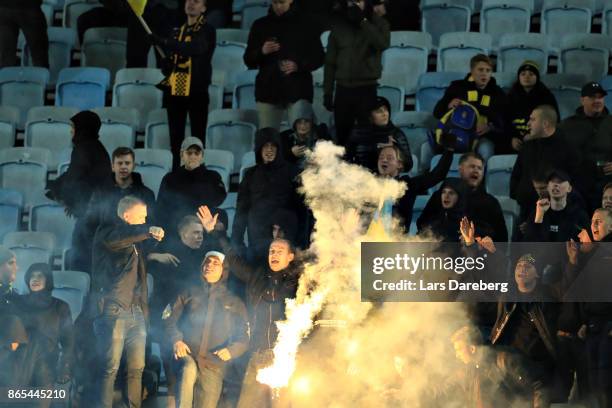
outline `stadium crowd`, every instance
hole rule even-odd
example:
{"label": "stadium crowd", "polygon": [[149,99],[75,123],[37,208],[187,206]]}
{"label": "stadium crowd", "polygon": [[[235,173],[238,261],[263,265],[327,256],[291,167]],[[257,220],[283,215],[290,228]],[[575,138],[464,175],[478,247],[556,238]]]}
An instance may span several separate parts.
{"label": "stadium crowd", "polygon": [[[272,0],[269,13],[252,24],[244,57],[245,66],[258,70],[254,92],[259,123],[254,145],[256,164],[247,170],[238,186],[235,216],[220,208],[228,193],[220,174],[207,168],[204,158],[215,29],[231,25],[231,2],[219,0],[149,1],[143,15],[154,31],[147,35],[125,2],[108,0],[78,18],[79,37],[90,27],[113,25],[128,27],[127,67],[145,67],[149,46],[154,46],[165,79],[159,84],[167,111],[173,164],[156,195],[135,170],[135,153],[130,147],[118,147],[109,155],[98,137],[102,122],[96,113],[85,110],[71,117],[73,150],[67,171],[47,185],[46,197],[63,205],[67,214],[76,219],[67,269],[89,273],[92,286],[81,314],[73,317],[67,303],[52,296],[55,281],[51,264],[32,263],[23,276],[27,292],[18,294],[14,287],[19,266],[14,252],[0,245],[0,387],[48,387],[71,383],[73,405],[108,407],[123,400],[132,408],[157,392],[163,365],[171,407],[217,407],[230,377],[239,378],[233,401],[242,408],[271,406],[270,388],[255,381],[257,370],[269,364],[278,332],[275,322],[285,318],[285,299],[294,297],[315,221],[300,192],[300,171],[307,165],[306,155],[320,140],[330,140],[347,148],[344,159],[378,175],[406,182],[407,191],[390,209],[407,235],[414,224],[419,234],[459,243],[467,251],[494,252],[508,242],[566,243],[561,254],[522,253],[503,261],[512,265],[504,279],[513,282],[515,294],[545,293],[539,302],[507,300],[472,307],[473,326],[460,329],[451,340],[458,357],[472,373],[473,407],[504,406],[498,390],[489,402],[489,370],[503,371],[507,395],[520,395],[536,408],[572,401],[599,408],[612,407],[612,302],[561,302],[552,289],[578,280],[588,264],[610,271],[609,245],[612,238],[612,119],[603,101],[607,93],[596,77],[583,84],[574,115],[561,120],[557,101],[541,78],[541,66],[530,60],[524,61],[508,94],[495,82],[493,59],[481,53],[472,57],[464,78],[451,83],[432,111],[438,122],[422,152],[411,151],[411,137],[393,124],[391,103],[377,94],[383,51],[389,47],[391,29],[418,29],[418,2],[375,0],[321,1]],[[0,67],[16,65],[17,30],[23,30],[36,66],[48,66],[46,28],[38,0],[0,0]],[[520,208],[519,216],[508,225],[498,197],[488,192],[485,177],[488,159],[500,155],[517,155],[507,189]],[[313,71],[324,67],[324,107],[334,115],[333,128],[317,122],[313,107]],[[413,172],[413,153],[419,158],[441,155],[431,169]],[[478,351],[485,346],[500,354],[490,362]],[[433,191],[423,209],[415,212],[415,201]],[[238,375],[231,363],[242,356],[246,364]],[[324,30],[332,30],[325,51],[319,37]],[[280,132],[285,113],[292,127]],[[161,360],[152,353],[152,343],[159,344]],[[188,115],[192,134],[184,135]],[[154,291],[150,291],[147,273],[153,277]]]}

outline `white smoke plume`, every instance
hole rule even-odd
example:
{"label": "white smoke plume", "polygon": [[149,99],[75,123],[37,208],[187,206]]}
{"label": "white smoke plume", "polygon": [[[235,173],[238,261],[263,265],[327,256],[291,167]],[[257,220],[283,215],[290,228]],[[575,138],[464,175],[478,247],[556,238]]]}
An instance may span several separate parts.
{"label": "white smoke plume", "polygon": [[[320,142],[309,157],[309,165],[302,175],[303,191],[316,220],[311,249],[316,256],[316,263],[307,264],[301,279],[296,299],[288,302],[287,321],[279,323],[280,334],[275,350],[274,365],[259,371],[258,380],[282,391],[283,397],[291,401],[291,407],[441,407],[465,407],[462,396],[444,397],[457,381],[454,371],[461,366],[455,358],[449,339],[454,330],[466,322],[465,310],[460,303],[391,303],[376,305],[361,301],[360,284],[360,244],[367,241],[409,241],[408,237],[397,232],[385,231],[376,222],[365,231],[373,209],[385,199],[396,199],[404,193],[406,186],[394,180],[376,177],[367,170],[340,160],[344,149],[328,142]],[[314,327],[314,320],[342,322],[342,327]]]}

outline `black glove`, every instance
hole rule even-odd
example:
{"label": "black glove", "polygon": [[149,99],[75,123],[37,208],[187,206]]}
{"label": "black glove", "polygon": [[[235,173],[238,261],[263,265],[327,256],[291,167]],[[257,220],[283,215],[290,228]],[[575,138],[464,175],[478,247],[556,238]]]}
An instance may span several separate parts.
{"label": "black glove", "polygon": [[166,46],[168,42],[168,39],[157,35],[153,33],[147,35],[147,41],[153,45],[155,45]]}
{"label": "black glove", "polygon": [[364,13],[362,9],[356,5],[352,5],[347,8],[347,18],[350,23],[359,26],[364,18],[365,18]]}
{"label": "black glove", "polygon": [[323,104],[326,109],[331,112],[335,111],[334,110],[334,104],[333,95],[329,94],[325,94],[324,97]]}

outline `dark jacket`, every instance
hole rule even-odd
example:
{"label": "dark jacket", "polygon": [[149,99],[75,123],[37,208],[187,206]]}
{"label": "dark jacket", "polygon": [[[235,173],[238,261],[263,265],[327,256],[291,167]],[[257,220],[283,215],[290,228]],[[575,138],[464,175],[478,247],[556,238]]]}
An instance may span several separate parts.
{"label": "dark jacket", "polygon": [[[246,229],[248,234],[249,246],[262,247],[267,247],[271,238],[271,233],[267,219],[276,209],[283,208],[295,211],[299,206],[299,199],[296,192],[296,184],[297,171],[296,167],[285,161],[282,152],[279,133],[275,129],[268,128],[257,131],[255,147],[257,165],[247,170],[244,178],[240,184],[237,199],[237,208],[231,236],[234,243],[241,244]],[[275,160],[269,163],[264,163],[260,153],[264,145],[269,142],[278,146]]]}
{"label": "dark jacket", "polygon": [[324,94],[333,95],[335,83],[345,87],[355,87],[367,85],[376,85],[382,73],[382,52],[389,47],[390,41],[389,25],[387,21],[373,14],[367,21],[362,22],[357,26],[352,24],[345,18],[337,21],[331,30],[325,60],[324,85]]}
{"label": "dark jacket", "polygon": [[401,151],[404,160],[403,172],[409,172],[412,168],[413,164],[412,159],[412,154],[408,140],[405,134],[390,121],[386,126],[376,126],[372,124],[355,127],[350,136],[347,147],[347,159],[351,162],[358,164],[367,168],[374,172],[377,170],[377,165],[379,145],[388,143],[391,136],[395,141],[395,143]]}
{"label": "dark jacket", "polygon": [[[54,288],[53,275],[50,268],[47,264],[33,264],[26,273],[24,279],[28,287],[33,271],[40,271],[44,273],[46,280],[45,288],[38,292],[31,292],[26,295],[19,297],[18,304],[20,315],[29,337],[29,346],[38,348],[38,352],[43,356],[43,361],[47,363],[49,369],[53,372],[58,368],[57,375],[65,375],[71,372],[74,348],[73,326],[70,308],[67,303],[52,296],[52,292]],[[58,362],[61,345],[61,360]]]}
{"label": "dark jacket", "polygon": [[583,183],[586,191],[590,191],[595,185],[595,181],[600,180],[612,181],[611,177],[606,178],[603,174],[597,167],[597,161],[612,162],[612,117],[605,108],[603,115],[596,118],[590,118],[585,115],[582,106],[576,110],[576,114],[564,120],[559,126],[566,138],[567,142],[574,153],[576,157],[578,174],[576,175],[581,183]]}
{"label": "dark jacket", "polygon": [[[0,326],[2,329],[0,332],[0,387],[21,386],[28,384],[32,374],[33,367],[27,363],[26,359],[28,352],[28,345],[29,339],[22,321],[17,315],[11,314],[0,314]],[[18,349],[14,351],[10,350],[11,343],[19,343]]]}
{"label": "dark jacket", "polygon": [[207,169],[204,164],[189,172],[182,166],[163,177],[157,199],[156,214],[160,214],[159,222],[169,235],[174,238],[179,221],[186,215],[195,215],[199,207],[205,205],[211,208],[218,207],[225,199],[227,194],[222,179],[218,173]]}
{"label": "dark jacket", "polygon": [[397,201],[393,207],[393,216],[400,220],[400,224],[406,233],[409,231],[412,220],[413,210],[416,198],[419,195],[427,193],[427,190],[439,183],[446,177],[452,163],[453,153],[446,149],[437,165],[431,170],[414,177],[407,175],[398,176],[397,180],[407,183],[407,189],[404,195]]}
{"label": "dark jacket", "polygon": [[313,123],[311,133],[303,139],[296,134],[295,126],[291,129],[281,132],[281,140],[283,147],[283,157],[290,163],[297,165],[301,168],[303,168],[305,164],[304,157],[296,157],[291,150],[294,146],[305,146],[310,150],[314,149],[317,142],[321,140],[331,140],[331,137],[325,124],[317,125]]}
{"label": "dark jacket", "polygon": [[[270,8],[268,15],[255,21],[250,31],[247,47],[244,56],[244,61],[249,69],[259,69],[256,80],[255,89],[255,101],[277,105],[283,105],[303,99],[313,102],[313,86],[311,72],[317,69],[323,65],[324,53],[315,24],[293,5],[287,12],[278,17]],[[298,65],[298,71],[289,75],[284,75],[279,68],[282,60],[292,60]],[[280,44],[280,51],[265,56],[262,52],[262,45],[273,38]]]}
{"label": "dark jacket", "polygon": [[89,111],[83,111],[70,118],[74,125],[73,150],[71,155],[70,164],[66,172],[57,179],[48,183],[49,192],[48,197],[65,205],[66,209],[77,218],[84,216],[91,196],[95,188],[105,182],[112,173],[109,156],[105,148],[99,140],[98,132],[101,126],[100,118],[94,113]]}
{"label": "dark jacket", "polygon": [[181,293],[163,315],[162,319],[171,344],[181,341],[185,342],[190,348],[192,355],[196,359],[199,368],[208,367],[215,369],[225,369],[227,363],[212,353],[225,348],[229,350],[232,360],[242,355],[248,348],[248,320],[247,313],[244,303],[236,296],[229,292],[226,286],[227,274],[227,268],[220,282],[211,285],[200,277],[200,282],[195,283]]}
{"label": "dark jacket", "polygon": [[470,74],[468,74],[465,79],[452,81],[450,85],[446,90],[442,98],[437,103],[434,109],[434,116],[439,119],[443,117],[449,110],[448,105],[453,99],[457,98],[473,105],[479,112],[481,120],[493,126],[493,130],[483,136],[490,138],[495,144],[496,149],[500,149],[507,145],[508,143],[504,135],[505,125],[505,117],[507,106],[507,98],[502,89],[498,86],[493,76],[490,81],[484,89],[478,89]]}
{"label": "dark jacket", "polygon": [[[448,242],[458,242],[460,237],[459,228],[460,221],[466,215],[467,188],[460,178],[447,178],[442,184],[437,194],[433,195],[428,202],[423,212],[417,221],[417,225],[419,234],[427,230],[431,231],[435,235],[441,237],[442,240]],[[444,188],[450,188],[456,192],[458,196],[458,201],[452,208],[448,209],[443,208],[441,201],[441,193]]]}
{"label": "dark jacket", "polygon": [[566,301],[591,302],[597,302],[590,306],[586,306],[589,316],[585,319],[585,323],[592,319],[598,319],[612,322],[612,295],[609,289],[612,284],[612,278],[608,272],[612,266],[612,234],[608,234],[602,241],[593,243],[594,247],[589,253],[579,253],[577,265],[568,264],[565,271],[568,281],[572,282],[565,294]]}
{"label": "dark jacket", "polygon": [[117,215],[117,204],[123,197],[132,196],[139,198],[147,205],[148,214],[147,218],[150,223],[153,218],[153,213],[155,209],[155,196],[152,190],[151,190],[143,184],[141,175],[138,173],[132,173],[133,184],[126,188],[122,188],[116,183],[114,173],[101,185],[97,186],[90,200],[85,218],[88,228],[94,233],[98,225],[115,219]]}
{"label": "dark jacket", "polygon": [[517,80],[508,94],[508,115],[510,138],[515,137],[521,139],[529,132],[529,128],[528,123],[530,115],[535,108],[542,105],[550,105],[556,110],[558,117],[560,117],[557,102],[554,96],[546,86],[546,85],[539,80],[530,92],[526,92]]}
{"label": "dark jacket", "polygon": [[92,283],[93,291],[100,295],[101,301],[98,305],[98,313],[107,304],[114,304],[127,311],[133,304],[141,306],[146,319],[148,312],[148,292],[146,274],[146,261],[147,253],[144,242],[151,237],[148,225],[129,225],[118,218],[115,223],[108,223],[99,227],[95,234],[93,246],[93,270]]}
{"label": "dark jacket", "polygon": [[510,183],[510,197],[516,200],[523,210],[529,212],[534,206],[538,198],[533,186],[532,181],[534,176],[542,176],[546,177],[552,170],[563,170],[571,176],[574,176],[576,172],[576,157],[567,142],[563,134],[557,132],[549,137],[536,139],[525,142],[519,153],[512,172]]}
{"label": "dark jacket", "polygon": [[42,4],[42,0],[2,0],[0,3],[0,8],[15,9],[40,9]]}
{"label": "dark jacket", "polygon": [[[556,332],[557,304],[549,302],[511,302],[499,301],[497,320],[491,333],[491,343],[511,346],[521,352],[532,360],[542,362],[550,361],[556,358],[556,346],[555,342]],[[519,336],[519,325],[528,321],[532,324],[532,330],[528,337],[526,331],[522,331],[523,337]]]}
{"label": "dark jacket", "polygon": [[528,220],[528,226],[525,235],[524,241],[529,242],[566,242],[572,239],[577,242],[578,240],[577,236],[583,228],[590,228],[590,218],[584,208],[576,200],[572,200],[568,197],[567,205],[562,211],[555,211],[550,208],[545,214],[542,223],[537,224],[534,222],[535,214],[535,209],[531,214]]}
{"label": "dark jacket", "polygon": [[250,328],[250,351],[270,349],[274,347],[278,334],[276,322],[285,320],[285,299],[294,298],[296,294],[301,266],[294,261],[285,270],[278,272],[271,271],[268,266],[255,267],[247,263],[231,249],[228,244],[224,241],[225,262],[233,275],[245,283],[246,287],[246,304],[249,316]]}

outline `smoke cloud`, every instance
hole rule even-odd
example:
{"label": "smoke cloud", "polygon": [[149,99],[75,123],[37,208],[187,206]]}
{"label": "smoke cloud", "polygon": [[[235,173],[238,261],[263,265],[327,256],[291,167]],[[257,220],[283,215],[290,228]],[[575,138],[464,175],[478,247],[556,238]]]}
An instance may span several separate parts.
{"label": "smoke cloud", "polygon": [[[275,387],[284,387],[290,377],[288,387],[281,390],[282,399],[289,399],[293,407],[466,407],[466,401],[455,392],[460,376],[455,374],[463,367],[455,357],[450,338],[452,333],[467,322],[465,307],[458,303],[388,303],[377,305],[360,301],[360,243],[368,241],[406,241],[413,240],[376,222],[369,226],[373,211],[386,199],[397,199],[404,193],[406,186],[394,180],[375,177],[369,171],[341,160],[344,149],[328,142],[320,142],[309,156],[309,164],[302,175],[303,191],[316,220],[311,249],[317,261],[307,265],[301,279],[296,299],[288,302],[287,321],[280,323],[280,335],[275,354],[275,364],[260,372],[259,380]],[[292,360],[297,348],[297,361],[294,367]],[[324,324],[313,325],[314,320]]]}

